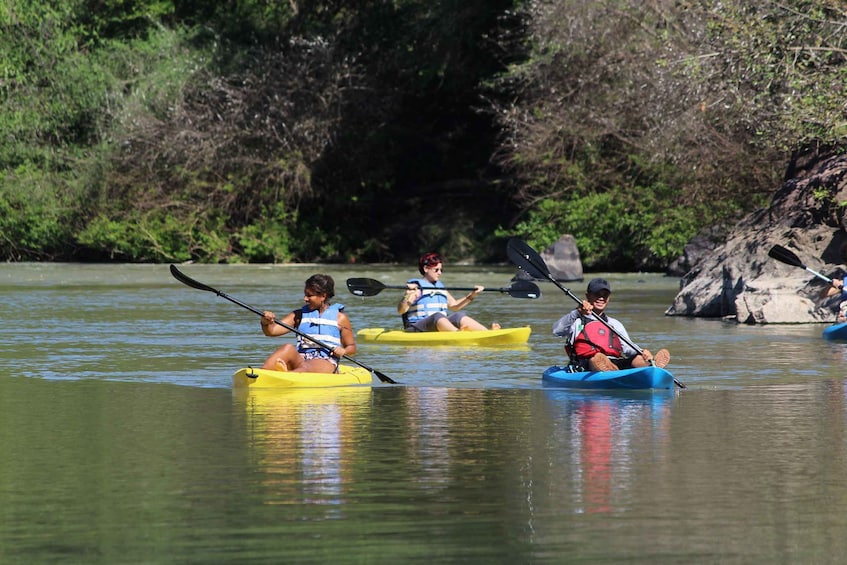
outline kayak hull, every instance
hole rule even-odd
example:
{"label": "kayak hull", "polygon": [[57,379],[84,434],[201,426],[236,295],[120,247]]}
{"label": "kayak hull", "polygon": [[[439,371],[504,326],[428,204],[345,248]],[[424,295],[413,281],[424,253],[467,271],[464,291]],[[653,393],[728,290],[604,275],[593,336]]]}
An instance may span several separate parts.
{"label": "kayak hull", "polygon": [[561,387],[587,389],[669,389],[673,387],[674,381],[673,375],[667,370],[653,366],[625,370],[596,372],[591,371],[571,372],[568,367],[552,366],[543,373],[542,380],[544,384]]}
{"label": "kayak hull", "polygon": [[358,385],[370,385],[372,381],[372,374],[364,368],[341,365],[339,373],[314,373],[277,371],[247,367],[239,370],[233,374],[232,380],[234,388],[299,388],[332,387]]}
{"label": "kayak hull", "polygon": [[840,323],[829,326],[824,330],[822,335],[824,339],[836,341],[835,340],[847,341],[847,322],[843,322],[845,323]]}
{"label": "kayak hull", "polygon": [[382,328],[366,328],[357,332],[357,339],[362,342],[396,345],[417,345],[428,346],[455,345],[459,346],[466,345],[518,345],[527,343],[531,333],[531,327],[526,327],[476,331],[437,332],[408,332],[400,330],[389,330]]}

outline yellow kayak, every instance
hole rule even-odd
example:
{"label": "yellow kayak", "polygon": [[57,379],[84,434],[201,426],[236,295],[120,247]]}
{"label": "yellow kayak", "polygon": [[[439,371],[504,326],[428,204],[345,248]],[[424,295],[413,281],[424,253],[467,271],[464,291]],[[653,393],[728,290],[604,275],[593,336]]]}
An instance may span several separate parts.
{"label": "yellow kayak", "polygon": [[248,387],[257,388],[329,387],[357,385],[370,385],[372,381],[372,374],[364,368],[341,365],[339,373],[315,373],[278,371],[252,368],[242,368],[233,375],[233,387],[238,388]]}
{"label": "yellow kayak", "polygon": [[278,409],[297,407],[307,411],[312,406],[335,405],[369,405],[374,387],[362,386],[346,386],[310,388],[304,387],[271,387],[261,388],[255,387],[239,387],[233,388],[233,398],[247,403],[252,411],[276,415]]}
{"label": "yellow kayak", "polygon": [[439,332],[408,332],[400,330],[391,330],[380,328],[366,328],[357,332],[357,337],[360,341],[365,342],[398,345],[422,345],[426,346],[447,345],[487,345],[491,346],[504,345],[527,344],[532,328],[526,327],[491,330],[473,331]]}

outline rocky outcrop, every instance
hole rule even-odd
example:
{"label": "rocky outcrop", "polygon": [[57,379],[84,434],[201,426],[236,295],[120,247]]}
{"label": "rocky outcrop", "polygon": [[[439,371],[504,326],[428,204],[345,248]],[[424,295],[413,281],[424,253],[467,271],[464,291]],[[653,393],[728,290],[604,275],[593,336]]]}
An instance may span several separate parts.
{"label": "rocky outcrop", "polygon": [[[583,281],[583,269],[575,239],[572,235],[565,234],[539,254],[544,261],[551,275],[558,281]],[[533,280],[532,276],[523,269],[519,269],[512,280]]]}
{"label": "rocky outcrop", "polygon": [[790,176],[774,196],[770,206],[748,215],[731,230],[723,244],[715,248],[681,279],[680,290],[666,314],[674,316],[689,316],[723,318],[749,324],[834,322],[839,297],[823,301],[819,298],[820,290],[828,284],[801,267],[790,266],[769,257],[768,252],[774,244],[779,244],[793,251],[808,268],[832,278],[841,278],[844,274],[842,266],[847,260],[841,250],[847,249],[845,214],[847,206],[847,156],[812,158],[806,153],[793,161],[789,169]]}
{"label": "rocky outcrop", "polygon": [[565,234],[541,253],[541,257],[545,262],[554,278],[560,281],[579,281],[583,280],[584,273],[579,253],[575,239],[572,235]]}
{"label": "rocky outcrop", "polygon": [[712,226],[704,230],[691,239],[684,247],[682,255],[670,264],[666,270],[666,275],[674,277],[681,277],[693,269],[704,259],[722,243],[726,240],[727,235],[731,226]]}

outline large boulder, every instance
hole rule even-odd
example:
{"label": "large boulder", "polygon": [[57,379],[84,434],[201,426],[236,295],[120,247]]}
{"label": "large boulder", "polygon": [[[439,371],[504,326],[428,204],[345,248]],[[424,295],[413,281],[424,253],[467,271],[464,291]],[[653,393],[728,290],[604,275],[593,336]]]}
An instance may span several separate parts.
{"label": "large boulder", "polygon": [[722,225],[718,226],[711,226],[703,230],[692,238],[684,247],[682,255],[670,264],[666,270],[666,275],[674,277],[681,277],[696,267],[700,262],[725,241],[729,231],[732,226]]}
{"label": "large boulder", "polygon": [[[565,234],[539,254],[544,261],[551,275],[558,281],[583,281],[583,269],[575,239],[572,235]],[[533,280],[532,276],[523,269],[519,269],[512,280]]]}
{"label": "large boulder", "polygon": [[584,273],[579,253],[575,239],[572,235],[566,234],[561,236],[558,240],[546,248],[541,254],[542,259],[544,260],[554,278],[560,281],[579,281],[583,280]]}
{"label": "large boulder", "polygon": [[847,156],[834,156],[812,159],[806,154],[794,160],[785,181],[768,208],[758,210],[740,221],[730,232],[725,242],[714,249],[681,279],[680,290],[666,314],[674,316],[690,316],[724,318],[747,324],[834,322],[839,298],[819,299],[820,290],[828,284],[804,268],[785,264],[768,256],[768,252],[776,243],[792,250],[806,267],[829,278],[841,278],[844,274],[842,249],[847,249],[845,210],[847,202]]}

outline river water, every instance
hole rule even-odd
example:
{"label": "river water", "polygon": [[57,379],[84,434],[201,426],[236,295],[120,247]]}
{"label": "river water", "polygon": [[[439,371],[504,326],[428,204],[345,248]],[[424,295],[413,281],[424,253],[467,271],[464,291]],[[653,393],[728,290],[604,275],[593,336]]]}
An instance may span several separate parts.
{"label": "river water", "polygon": [[[257,364],[287,338],[264,338],[256,315],[212,293],[186,287],[171,277],[165,265],[0,264],[0,563],[109,563],[470,562],[533,563],[594,562],[674,563],[837,562],[845,555],[847,518],[846,345],[822,341],[820,325],[746,327],[719,321],[664,317],[679,281],[659,275],[605,273],[614,291],[609,307],[640,347],[672,350],[671,370],[686,390],[610,393],[544,388],[539,377],[546,367],[564,361],[560,341],[549,333],[552,324],[574,301],[550,283],[540,283],[544,297],[530,301],[486,291],[468,311],[481,322],[532,326],[529,346],[513,348],[407,348],[361,344],[354,357],[402,384],[320,390],[242,393],[231,388],[231,374],[240,367]],[[301,304],[303,280],[317,271],[332,274],[355,329],[396,326],[397,289],[364,299],[351,296],[343,285],[347,277],[368,277],[399,285],[415,272],[393,266],[185,266],[181,271],[248,304],[282,314]],[[515,269],[448,266],[443,276],[447,286],[507,286]],[[585,282],[570,286],[581,297]]]}

